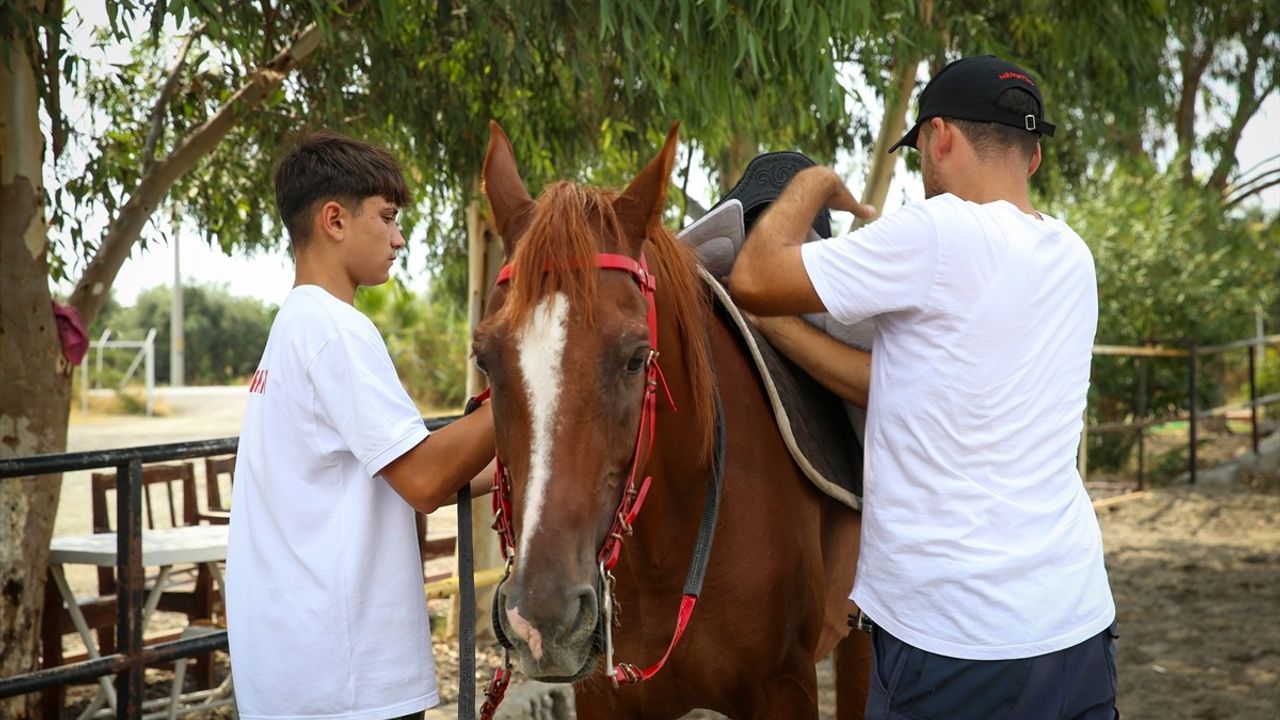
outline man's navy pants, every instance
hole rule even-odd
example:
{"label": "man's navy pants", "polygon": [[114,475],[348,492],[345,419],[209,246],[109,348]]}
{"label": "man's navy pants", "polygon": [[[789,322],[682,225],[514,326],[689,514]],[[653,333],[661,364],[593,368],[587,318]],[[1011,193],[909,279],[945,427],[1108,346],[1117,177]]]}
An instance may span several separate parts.
{"label": "man's navy pants", "polygon": [[1117,636],[1114,622],[1108,629],[1075,646],[1049,654],[1022,659],[989,661],[965,660],[936,655],[904,643],[876,625],[872,627],[873,665],[866,720],[1113,720],[1120,716],[1115,707],[1117,684],[1114,641]]}

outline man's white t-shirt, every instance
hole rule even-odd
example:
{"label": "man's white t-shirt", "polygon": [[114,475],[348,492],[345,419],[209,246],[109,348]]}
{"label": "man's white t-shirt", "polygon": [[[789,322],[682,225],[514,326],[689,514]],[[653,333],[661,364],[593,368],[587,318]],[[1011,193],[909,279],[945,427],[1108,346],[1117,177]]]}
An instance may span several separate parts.
{"label": "man's white t-shirt", "polygon": [[243,718],[340,718],[380,720],[423,710],[438,703],[428,615],[413,510],[377,473],[428,436],[422,418],[400,383],[380,334],[366,316],[315,285],[293,288],[274,321],[250,394],[239,444],[232,503],[227,568],[227,606],[230,653],[239,712]]}
{"label": "man's white t-shirt", "polygon": [[1076,466],[1097,318],[1096,280],[1092,256],[1081,238],[1059,219],[1027,215],[1006,201],[978,205],[946,194],[904,208],[850,234],[802,246],[803,263],[818,295],[834,318],[846,323],[876,316],[867,424],[861,552],[851,599],[890,634],[920,649],[951,657],[982,660],[1030,657],[1071,647],[1101,632],[1114,620],[1114,605],[1105,571],[1100,530]]}

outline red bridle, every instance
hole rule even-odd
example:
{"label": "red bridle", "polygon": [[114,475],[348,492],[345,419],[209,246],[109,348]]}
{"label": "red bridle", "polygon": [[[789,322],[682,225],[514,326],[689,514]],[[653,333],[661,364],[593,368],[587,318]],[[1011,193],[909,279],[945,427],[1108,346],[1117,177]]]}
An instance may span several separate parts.
{"label": "red bridle", "polygon": [[[632,462],[624,492],[613,517],[613,523],[598,554],[602,575],[603,594],[607,597],[602,598],[606,638],[606,665],[612,665],[612,577],[610,571],[617,565],[624,537],[629,536],[652,481],[652,476],[645,476],[637,487],[637,479],[652,452],[656,435],[657,391],[660,382],[673,411],[675,404],[658,362],[658,333],[655,278],[649,270],[643,253],[638,261],[623,255],[601,253],[596,256],[596,269],[625,271],[637,282],[646,299],[650,349],[646,364],[647,372]],[[508,575],[514,562],[516,545],[511,506],[512,488],[507,468],[498,456],[493,484],[492,505],[495,517],[493,528],[499,535]],[[687,626],[698,596],[686,593],[681,600],[675,631],[666,653],[655,664],[643,669],[624,662],[608,668],[614,687],[648,680],[663,667]],[[482,718],[491,719],[503,697],[510,678],[510,665],[504,656],[504,667],[499,669],[490,684],[481,713]],[[514,268],[506,264],[499,272],[497,282],[500,286],[513,278]],[[485,399],[490,395],[487,389],[478,399]]]}
{"label": "red bridle", "polygon": [[[673,410],[675,405],[658,362],[658,329],[654,278],[643,255],[639,261],[623,255],[601,253],[596,256],[596,268],[626,272],[635,279],[646,299],[650,349],[646,362],[647,373],[639,423],[631,467],[623,495],[615,514],[613,523],[597,558],[608,571],[615,567],[620,553],[622,540],[631,533],[631,527],[640,510],[652,479],[647,475],[637,488],[637,477],[652,451],[656,432],[657,390],[659,381]],[[495,519],[493,527],[499,534],[504,558],[513,561],[516,545],[511,515],[511,486],[506,467],[499,456],[496,463],[492,502]],[[496,279],[499,285],[509,282],[514,275],[513,265],[504,265]],[[646,426],[648,442],[644,442]]]}

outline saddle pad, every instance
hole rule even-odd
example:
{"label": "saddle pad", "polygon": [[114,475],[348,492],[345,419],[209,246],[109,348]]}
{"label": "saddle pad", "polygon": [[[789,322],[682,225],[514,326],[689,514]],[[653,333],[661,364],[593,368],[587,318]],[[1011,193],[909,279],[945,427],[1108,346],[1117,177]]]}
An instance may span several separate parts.
{"label": "saddle pad", "polygon": [[706,270],[700,267],[700,274],[715,299],[715,306],[736,330],[751,356],[766,389],[779,431],[794,460],[811,482],[826,495],[855,510],[861,510],[863,453],[859,435],[854,429],[857,418],[851,418],[843,401],[814,380],[788,359],[776,352],[760,332],[742,314],[719,281]]}

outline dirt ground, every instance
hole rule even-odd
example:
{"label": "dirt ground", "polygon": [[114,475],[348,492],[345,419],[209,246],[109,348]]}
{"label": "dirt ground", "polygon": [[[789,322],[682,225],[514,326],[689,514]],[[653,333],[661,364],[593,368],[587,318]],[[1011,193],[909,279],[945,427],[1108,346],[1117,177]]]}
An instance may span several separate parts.
{"label": "dirt ground", "polygon": [[1273,475],[1242,485],[1223,487],[1169,487],[1156,490],[1145,498],[1100,511],[1109,574],[1118,609],[1120,709],[1125,720],[1273,720],[1280,715],[1280,479]]}
{"label": "dirt ground", "polygon": [[[1227,484],[1190,486],[1175,477],[1160,480],[1143,496],[1098,510],[1106,549],[1107,566],[1118,609],[1120,638],[1118,648],[1121,714],[1127,720],[1273,720],[1280,716],[1280,474],[1272,471]],[[1202,467],[1229,462],[1247,449],[1248,434],[1208,434],[1201,451]],[[457,701],[457,645],[439,640],[434,651],[443,703]],[[1132,477],[1091,475],[1097,498],[1117,493],[1116,487]],[[478,660],[480,687],[487,681],[498,659],[496,653],[486,651]],[[170,672],[149,671],[149,689],[158,696],[167,693]],[[93,694],[91,686],[71,690],[67,718]],[[1171,451],[1178,439],[1154,439],[1154,452]],[[830,690],[823,691],[823,720],[833,718]],[[822,687],[830,688],[828,665],[819,667]],[[229,716],[217,710],[206,717]]]}

